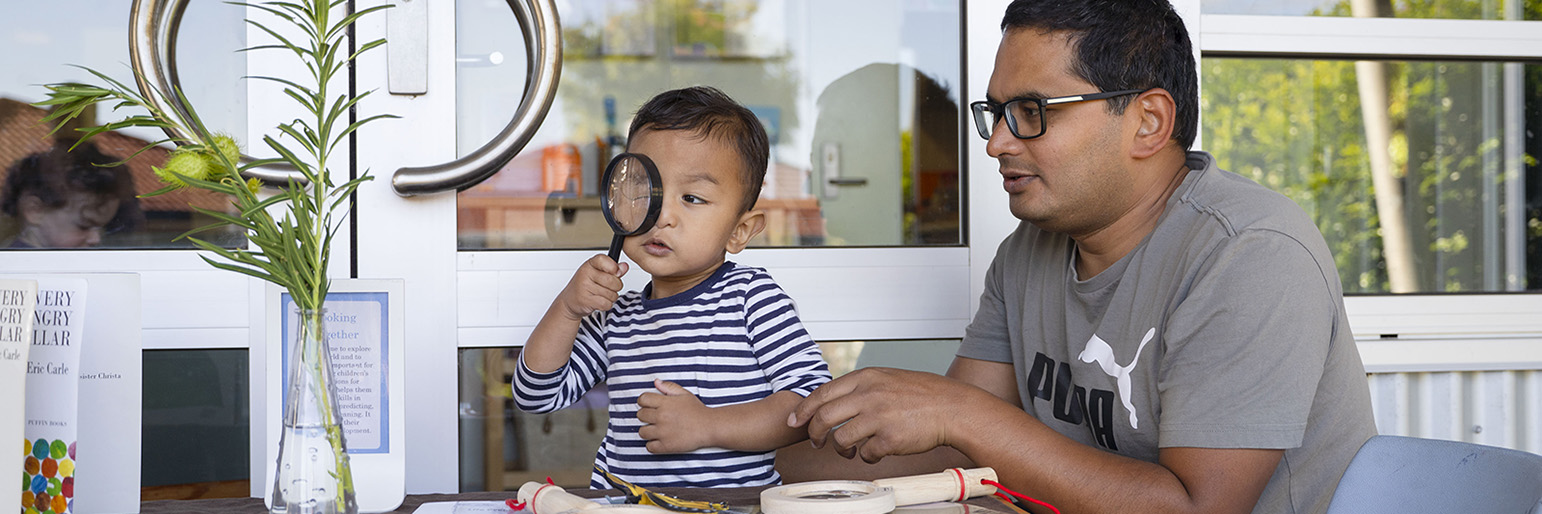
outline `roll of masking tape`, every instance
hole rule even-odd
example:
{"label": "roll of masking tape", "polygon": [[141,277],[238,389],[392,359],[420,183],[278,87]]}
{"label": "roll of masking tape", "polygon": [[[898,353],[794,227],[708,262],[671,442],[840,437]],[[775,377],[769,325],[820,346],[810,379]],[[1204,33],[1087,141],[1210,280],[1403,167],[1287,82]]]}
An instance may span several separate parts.
{"label": "roll of masking tape", "polygon": [[761,509],[766,514],[886,514],[896,509],[894,489],[864,481],[817,481],[784,485],[765,490],[761,494]]}

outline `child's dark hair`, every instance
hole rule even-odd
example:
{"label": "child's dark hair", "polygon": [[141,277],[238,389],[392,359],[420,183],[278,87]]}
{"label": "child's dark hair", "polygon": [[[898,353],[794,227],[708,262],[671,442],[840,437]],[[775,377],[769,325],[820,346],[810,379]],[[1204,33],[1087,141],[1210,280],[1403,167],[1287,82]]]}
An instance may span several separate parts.
{"label": "child's dark hair", "polygon": [[717,89],[706,86],[695,86],[663,92],[653,97],[638,110],[630,126],[628,136],[629,140],[643,130],[687,130],[704,138],[710,137],[728,145],[739,153],[742,165],[741,177],[745,184],[742,212],[753,208],[760,193],[769,160],[769,141],[764,127],[753,113]]}
{"label": "child's dark hair", "polygon": [[19,160],[9,168],[4,185],[0,190],[0,213],[11,216],[19,216],[21,199],[24,195],[38,198],[44,207],[55,210],[68,204],[70,193],[81,192],[96,196],[117,197],[120,188],[119,179],[120,167],[101,167],[117,160],[100,153],[92,143],[82,143],[72,151],[68,150],[74,141],[56,141],[52,148],[29,155]]}

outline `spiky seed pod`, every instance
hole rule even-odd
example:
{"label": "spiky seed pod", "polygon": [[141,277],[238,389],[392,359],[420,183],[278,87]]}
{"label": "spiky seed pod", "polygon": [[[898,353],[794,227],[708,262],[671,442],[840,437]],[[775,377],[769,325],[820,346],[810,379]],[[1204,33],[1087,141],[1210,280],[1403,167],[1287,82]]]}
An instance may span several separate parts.
{"label": "spiky seed pod", "polygon": [[188,186],[182,179],[172,173],[166,168],[151,166],[154,173],[161,182],[179,188],[184,188]]}
{"label": "spiky seed pod", "polygon": [[195,179],[210,180],[216,169],[210,157],[204,153],[184,148],[179,148],[172,153],[166,164],[167,170]]}
{"label": "spiky seed pod", "polygon": [[229,162],[233,164],[239,163],[241,152],[239,145],[235,139],[227,134],[220,133],[213,136],[212,141],[212,147]]}

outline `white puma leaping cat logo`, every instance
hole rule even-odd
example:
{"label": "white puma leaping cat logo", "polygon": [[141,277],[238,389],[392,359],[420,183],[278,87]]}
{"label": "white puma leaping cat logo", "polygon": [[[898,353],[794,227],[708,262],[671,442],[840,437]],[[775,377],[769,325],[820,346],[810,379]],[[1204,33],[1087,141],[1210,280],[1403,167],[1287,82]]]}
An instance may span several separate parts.
{"label": "white puma leaping cat logo", "polygon": [[1138,362],[1139,355],[1148,342],[1154,337],[1155,331],[1154,327],[1147,331],[1139,345],[1136,353],[1129,366],[1122,367],[1117,364],[1116,358],[1110,345],[1095,334],[1089,339],[1083,352],[1077,358],[1086,363],[1096,362],[1107,375],[1116,378],[1119,398],[1130,414],[1130,424],[1132,428],[1138,428],[1138,421],[1136,412],[1130,398],[1131,392],[1131,380],[1130,375]]}

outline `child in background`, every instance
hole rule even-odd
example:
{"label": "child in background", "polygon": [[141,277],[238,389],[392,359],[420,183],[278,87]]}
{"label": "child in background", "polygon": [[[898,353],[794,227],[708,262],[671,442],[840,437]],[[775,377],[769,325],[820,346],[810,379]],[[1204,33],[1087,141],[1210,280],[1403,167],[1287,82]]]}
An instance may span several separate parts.
{"label": "child in background", "polygon": [[[516,405],[525,412],[544,413],[568,406],[600,381],[608,381],[609,423],[595,466],[641,487],[731,487],[772,485],[781,481],[773,466],[775,449],[805,439],[807,434],[785,424],[796,403],[831,378],[817,346],[801,325],[792,301],[764,270],[724,261],[727,253],[738,253],[766,226],[764,212],[754,210],[768,162],[769,144],[764,128],[750,111],[712,87],[695,87],[663,92],[641,107],[630,126],[627,151],[650,157],[661,173],[664,203],[654,228],[624,241],[623,252],[652,277],[644,290],[620,293],[628,266],[601,254],[587,260],[552,304],[525,345],[513,383]],[[609,488],[598,471],[591,477],[591,488]]]}
{"label": "child in background", "polygon": [[92,247],[101,244],[103,234],[119,214],[124,181],[131,181],[123,166],[105,167],[116,160],[100,153],[92,143],[82,143],[70,152],[74,141],[62,140],[54,143],[53,148],[32,154],[15,162],[7,172],[3,186],[0,190],[0,213],[17,227],[15,236],[4,246],[8,248],[67,248]]}

